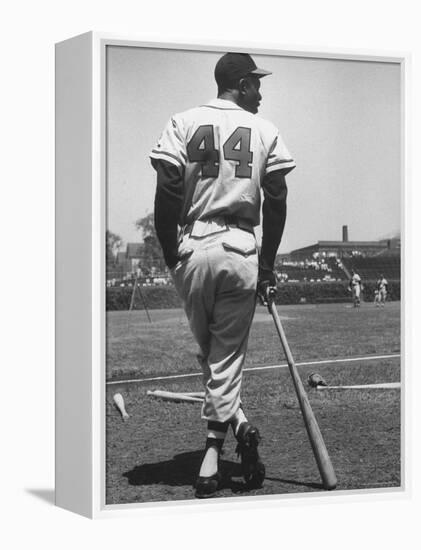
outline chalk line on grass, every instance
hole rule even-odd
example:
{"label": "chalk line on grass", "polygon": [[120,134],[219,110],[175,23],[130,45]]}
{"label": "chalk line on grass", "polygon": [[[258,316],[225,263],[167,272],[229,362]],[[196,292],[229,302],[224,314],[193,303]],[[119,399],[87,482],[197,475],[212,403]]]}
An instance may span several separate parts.
{"label": "chalk line on grass", "polygon": [[[350,357],[343,359],[332,359],[295,363],[296,367],[305,366],[313,366],[327,364],[347,363],[361,361],[371,361],[385,359],[398,358],[402,355],[398,354],[393,354],[373,356]],[[146,378],[129,379],[121,380],[110,380],[106,382],[107,385],[111,385],[137,383],[157,381],[168,380],[173,380],[181,378],[199,377],[203,375],[200,371],[193,373],[189,373],[163,376]],[[244,369],[244,372],[275,369],[288,368],[288,364],[277,364],[279,365],[274,365],[250,367]]]}
{"label": "chalk line on grass", "polygon": [[398,389],[402,386],[400,382],[392,382],[390,383],[382,383],[370,384],[354,385],[332,386],[317,386],[317,390],[341,389]]}

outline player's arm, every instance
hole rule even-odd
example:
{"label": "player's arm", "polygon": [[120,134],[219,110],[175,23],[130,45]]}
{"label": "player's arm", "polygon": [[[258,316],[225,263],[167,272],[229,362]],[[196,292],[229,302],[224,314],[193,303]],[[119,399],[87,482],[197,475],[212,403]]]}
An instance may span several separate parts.
{"label": "player's arm", "polygon": [[265,174],[262,183],[262,188],[264,194],[262,232],[262,245],[259,263],[258,286],[258,295],[263,303],[268,303],[272,288],[276,290],[276,279],[274,271],[274,265],[277,251],[281,241],[285,225],[287,210],[286,202],[287,196],[287,188],[285,180],[285,175],[295,168],[295,164],[278,131],[274,126],[270,125],[267,129],[271,132],[273,137],[266,161]]}
{"label": "player's arm", "polygon": [[178,260],[177,250],[178,224],[182,210],[183,194],[183,178],[186,159],[185,143],[182,130],[183,124],[180,117],[174,115],[167,123],[161,136],[150,154],[151,163],[157,173],[157,185],[155,199],[155,227],[158,239],[162,248],[165,261],[169,268],[174,267]]}
{"label": "player's arm", "polygon": [[154,216],[155,227],[158,239],[162,248],[165,261],[168,267],[171,268],[175,266],[178,260],[178,245],[177,241],[178,235],[178,223],[181,215],[183,200],[183,179],[179,168],[173,164],[160,159],[151,159],[153,166],[157,173],[157,184],[155,197]]}
{"label": "player's arm", "polygon": [[274,271],[274,265],[277,251],[281,242],[286,220],[287,210],[287,187],[285,179],[285,171],[281,170],[269,172],[265,177],[262,184],[264,199],[262,211],[263,216],[262,229],[262,246],[259,261],[258,292],[263,302],[268,288],[272,287],[276,287],[276,279]]}

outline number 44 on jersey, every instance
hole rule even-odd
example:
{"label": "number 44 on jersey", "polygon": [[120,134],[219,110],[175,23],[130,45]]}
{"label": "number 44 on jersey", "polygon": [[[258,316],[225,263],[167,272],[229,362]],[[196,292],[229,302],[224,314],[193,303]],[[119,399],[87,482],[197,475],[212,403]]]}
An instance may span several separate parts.
{"label": "number 44 on jersey", "polygon": [[[217,178],[219,173],[220,153],[215,147],[214,127],[211,125],[203,125],[198,127],[191,139],[187,145],[187,154],[190,162],[196,162],[201,163],[201,177]],[[223,146],[223,155],[225,160],[238,162],[235,168],[235,176],[239,178],[251,178],[252,174],[252,166],[253,154],[250,149],[251,135],[251,129],[244,127],[237,127],[236,129],[225,142]]]}

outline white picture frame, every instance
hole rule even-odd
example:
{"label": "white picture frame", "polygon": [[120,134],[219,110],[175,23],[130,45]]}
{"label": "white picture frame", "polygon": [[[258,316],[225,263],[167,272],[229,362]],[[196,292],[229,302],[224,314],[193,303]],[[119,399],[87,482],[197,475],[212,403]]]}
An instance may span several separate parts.
{"label": "white picture frame", "polygon": [[[402,128],[401,143],[401,191],[402,217],[404,221],[405,194],[408,181],[407,101],[410,58],[408,53],[385,54],[381,52],[323,51],[308,51],[263,44],[259,47],[228,43],[187,44],[183,43],[160,43],[102,33],[90,32],[56,44],[56,505],[90,518],[104,517],[164,506],[190,507],[198,504],[193,501],[107,505],[105,499],[105,312],[105,252],[104,239],[106,227],[106,51],[108,46],[177,49],[222,52],[233,50],[250,53],[300,57],[395,63],[401,67]],[[401,488],[361,492],[345,491],[326,494],[270,496],[258,500],[262,503],[277,504],[310,497],[317,503],[324,499],[365,498],[400,498],[409,491],[408,440],[405,429],[408,413],[407,387],[410,375],[405,354],[405,303],[406,275],[404,271],[402,279],[402,358],[401,367],[402,397]],[[205,506],[232,506],[232,501],[207,502]],[[402,243],[405,244],[404,222],[402,225]],[[405,245],[401,262],[405,264]],[[246,506],[250,499],[242,499]]]}

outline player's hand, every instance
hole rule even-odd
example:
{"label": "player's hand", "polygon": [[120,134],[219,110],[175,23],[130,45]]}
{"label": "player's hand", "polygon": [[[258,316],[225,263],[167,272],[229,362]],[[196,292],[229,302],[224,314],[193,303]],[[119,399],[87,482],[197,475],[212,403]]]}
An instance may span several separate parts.
{"label": "player's hand", "polygon": [[257,288],[257,294],[261,304],[266,306],[269,308],[271,303],[272,303],[276,294],[276,278],[274,272],[271,270],[260,268],[259,270]]}
{"label": "player's hand", "polygon": [[266,306],[269,308],[271,303],[273,302],[275,296],[277,291],[276,287],[271,285],[269,281],[259,281],[257,287],[257,294],[261,304]]}

